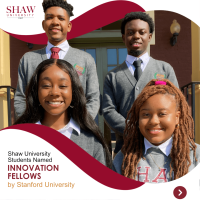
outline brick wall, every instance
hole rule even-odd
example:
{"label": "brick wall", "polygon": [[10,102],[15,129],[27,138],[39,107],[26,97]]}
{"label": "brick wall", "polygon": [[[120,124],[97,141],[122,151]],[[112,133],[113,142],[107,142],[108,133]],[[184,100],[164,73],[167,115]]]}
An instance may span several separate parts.
{"label": "brick wall", "polygon": [[[10,64],[11,68],[10,70],[11,82],[11,86],[15,88],[17,87],[18,73],[18,68],[19,62],[22,57],[26,52],[31,51],[38,49],[40,49],[44,47],[46,45],[34,45],[33,49],[30,50],[27,45],[27,43],[17,39],[11,36],[10,37]],[[11,107],[12,123],[14,123],[14,101],[12,98],[11,103]]]}
{"label": "brick wall", "polygon": [[[187,84],[191,82],[192,70],[191,44],[191,21],[187,18],[179,14],[171,12],[165,11],[155,11],[155,45],[151,45],[151,49],[150,52],[152,57],[156,59],[165,61],[171,64],[175,71],[179,84],[180,87]],[[171,39],[172,35],[170,31],[170,27],[175,18],[180,25],[181,27],[180,35],[179,33],[177,44],[176,42],[175,46],[171,46],[170,41],[170,37]]]}
{"label": "brick wall", "polygon": [[18,76],[17,78],[18,72],[18,68],[19,62],[22,57],[26,52],[35,50],[43,48],[46,45],[35,45],[34,44],[33,49],[29,49],[26,42],[24,42],[15,38],[11,36],[10,37],[10,61],[11,71],[10,69],[11,77],[11,86],[16,88],[17,84]]}
{"label": "brick wall", "polygon": [[[155,11],[155,45],[151,45],[151,48],[150,52],[152,57],[156,59],[165,61],[171,64],[175,71],[180,87],[187,84],[187,83],[191,82],[192,68],[191,45],[191,21],[183,16],[172,12],[164,11]],[[16,88],[17,84],[18,65],[21,58],[26,52],[42,48],[45,46],[43,45],[34,45],[33,49],[29,49],[26,42],[21,41],[15,38],[10,36],[10,52],[11,60],[10,58],[11,70],[11,86]],[[181,26],[181,30],[179,35],[177,44],[175,46],[171,46],[170,39],[173,36],[170,32],[170,26],[175,18]],[[13,113],[13,105],[12,107],[12,115]]]}

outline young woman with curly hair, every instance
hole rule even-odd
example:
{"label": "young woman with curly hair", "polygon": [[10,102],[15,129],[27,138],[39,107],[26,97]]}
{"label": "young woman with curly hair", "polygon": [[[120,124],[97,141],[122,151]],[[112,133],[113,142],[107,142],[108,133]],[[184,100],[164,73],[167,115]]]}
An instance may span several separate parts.
{"label": "young woman with curly hair", "polygon": [[200,146],[194,143],[194,124],[189,109],[189,107],[182,92],[168,80],[159,81],[154,79],[147,84],[132,106],[128,114],[126,121],[126,127],[124,133],[124,144],[121,151],[117,155],[113,163],[113,169],[117,172],[129,178],[144,182],[149,182],[156,183],[165,182],[177,179],[183,176],[193,169],[200,161]]}

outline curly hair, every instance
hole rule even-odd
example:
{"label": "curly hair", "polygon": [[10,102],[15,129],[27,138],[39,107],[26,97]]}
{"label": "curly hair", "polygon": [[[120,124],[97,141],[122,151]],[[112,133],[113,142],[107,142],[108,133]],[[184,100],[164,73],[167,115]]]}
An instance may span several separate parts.
{"label": "curly hair", "polygon": [[122,166],[122,174],[126,177],[133,179],[136,179],[137,173],[137,166],[141,159],[141,158],[145,159],[143,156],[144,138],[139,129],[139,113],[141,107],[147,99],[156,94],[160,94],[171,95],[175,97],[177,107],[177,111],[180,111],[179,124],[179,128],[175,128],[173,135],[173,140],[172,147],[170,155],[171,156],[170,171],[170,177],[172,180],[172,172],[174,172],[174,179],[178,179],[188,173],[189,167],[191,164],[190,155],[190,147],[194,152],[194,156],[196,159],[196,145],[194,142],[194,123],[191,115],[189,109],[189,107],[182,92],[169,81],[165,79],[166,85],[155,85],[156,79],[153,79],[147,84],[133,104],[130,110],[126,119],[126,125],[124,133],[124,144],[121,151],[124,155]]}
{"label": "curly hair", "polygon": [[56,7],[60,7],[66,10],[69,16],[69,17],[74,16],[72,10],[73,12],[73,7],[70,3],[69,5],[66,0],[43,0],[43,3],[42,4],[44,12],[46,12],[47,9],[51,7],[58,6]]}
{"label": "curly hair", "polygon": [[124,34],[125,34],[125,26],[127,23],[127,22],[138,19],[142,20],[148,23],[149,25],[149,32],[152,33],[154,32],[154,24],[153,20],[148,14],[141,12],[130,12],[132,13],[127,13],[123,19],[121,25],[121,33]]}

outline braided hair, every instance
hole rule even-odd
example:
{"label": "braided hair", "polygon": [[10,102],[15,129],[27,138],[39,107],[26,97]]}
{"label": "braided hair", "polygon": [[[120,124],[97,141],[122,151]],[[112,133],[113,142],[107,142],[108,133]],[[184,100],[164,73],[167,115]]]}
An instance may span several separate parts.
{"label": "braided hair", "polygon": [[189,107],[184,96],[180,90],[169,81],[170,80],[165,79],[166,85],[155,85],[156,79],[153,79],[147,84],[133,104],[128,114],[126,121],[126,125],[124,133],[124,144],[121,151],[124,155],[122,166],[122,175],[132,179],[136,179],[137,173],[137,166],[141,159],[141,158],[145,159],[143,156],[144,138],[139,129],[139,113],[141,107],[147,99],[156,94],[170,95],[174,96],[176,102],[177,110],[180,111],[179,124],[180,126],[174,130],[173,135],[173,140],[172,147],[170,155],[171,156],[170,171],[170,177],[172,180],[172,172],[174,172],[174,179],[178,179],[188,173],[189,167],[191,165],[190,154],[190,147],[194,152],[194,156],[196,159],[196,146],[194,142],[194,123],[192,117],[190,113]]}

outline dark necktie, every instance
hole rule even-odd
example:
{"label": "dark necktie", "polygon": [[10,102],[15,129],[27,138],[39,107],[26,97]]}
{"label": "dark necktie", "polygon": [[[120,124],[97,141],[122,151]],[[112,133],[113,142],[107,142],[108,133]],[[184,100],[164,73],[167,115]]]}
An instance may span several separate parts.
{"label": "dark necktie", "polygon": [[60,50],[61,49],[57,47],[53,47],[52,49],[51,47],[51,51],[52,53],[50,58],[57,59],[59,59],[59,55],[58,54]]}
{"label": "dark necktie", "polygon": [[142,71],[141,66],[142,60],[139,59],[135,61],[134,60],[133,64],[135,67],[134,76],[137,81],[138,81],[141,75],[142,75]]}

